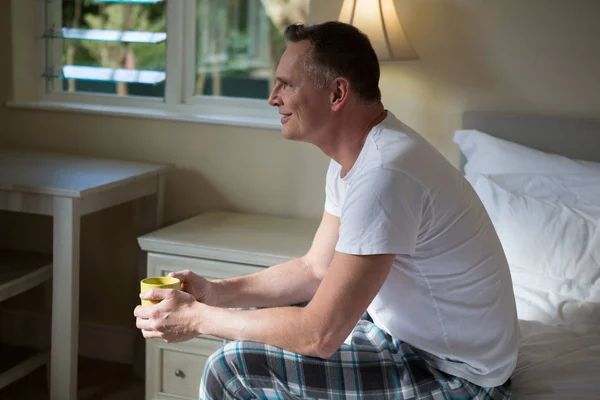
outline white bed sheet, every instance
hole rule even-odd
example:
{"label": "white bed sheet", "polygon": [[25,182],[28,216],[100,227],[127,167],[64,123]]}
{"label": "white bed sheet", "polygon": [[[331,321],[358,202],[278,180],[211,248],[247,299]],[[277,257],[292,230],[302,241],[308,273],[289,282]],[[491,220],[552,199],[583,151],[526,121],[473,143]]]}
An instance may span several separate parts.
{"label": "white bed sheet", "polygon": [[513,400],[600,400],[600,331],[586,334],[581,334],[549,327],[530,321],[520,321],[521,333],[521,341],[517,366],[512,376]]}

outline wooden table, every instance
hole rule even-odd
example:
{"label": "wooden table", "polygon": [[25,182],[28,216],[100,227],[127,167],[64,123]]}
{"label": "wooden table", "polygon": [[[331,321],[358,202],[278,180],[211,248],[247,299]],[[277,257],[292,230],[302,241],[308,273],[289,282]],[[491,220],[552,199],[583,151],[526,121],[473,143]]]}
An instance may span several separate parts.
{"label": "wooden table", "polygon": [[[166,165],[152,164],[27,151],[0,150],[0,210],[47,215],[53,217],[53,244],[52,315],[50,369],[50,400],[75,400],[77,396],[77,373],[79,302],[79,281],[80,217],[118,204],[141,198],[142,225],[139,232],[146,233],[156,229],[162,225],[164,174],[170,167]],[[139,257],[138,271],[145,271],[145,259]]]}

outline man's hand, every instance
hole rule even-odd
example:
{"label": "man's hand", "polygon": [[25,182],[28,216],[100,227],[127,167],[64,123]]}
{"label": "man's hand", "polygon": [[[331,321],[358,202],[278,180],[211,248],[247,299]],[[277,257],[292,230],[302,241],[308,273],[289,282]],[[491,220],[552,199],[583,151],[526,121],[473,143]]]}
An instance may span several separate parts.
{"label": "man's hand", "polygon": [[144,338],[158,338],[162,339],[166,342],[180,342],[189,340],[199,335],[199,327],[201,319],[202,309],[202,304],[198,303],[191,294],[179,290],[169,289],[152,289],[140,295],[143,300],[149,300],[160,301],[160,303],[150,306],[143,307],[138,305],[133,312],[136,317],[136,326],[141,330]]}
{"label": "man's hand", "polygon": [[216,284],[188,270],[182,270],[184,271],[171,272],[168,276],[176,278],[181,281],[181,290],[191,294],[196,300],[202,303],[213,306],[218,306]]}

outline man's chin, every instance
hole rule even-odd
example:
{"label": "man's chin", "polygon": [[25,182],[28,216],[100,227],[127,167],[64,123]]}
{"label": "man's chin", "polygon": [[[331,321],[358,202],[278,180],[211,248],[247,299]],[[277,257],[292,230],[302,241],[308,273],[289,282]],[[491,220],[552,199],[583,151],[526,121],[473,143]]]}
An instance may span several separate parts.
{"label": "man's chin", "polygon": [[282,126],[282,134],[283,138],[290,140],[295,140],[296,138],[296,136],[294,130],[293,130],[288,127],[284,126]]}
{"label": "man's chin", "polygon": [[282,128],[282,137],[287,140],[290,140],[302,142],[306,142],[308,139],[306,132],[300,130],[289,125],[283,125]]}

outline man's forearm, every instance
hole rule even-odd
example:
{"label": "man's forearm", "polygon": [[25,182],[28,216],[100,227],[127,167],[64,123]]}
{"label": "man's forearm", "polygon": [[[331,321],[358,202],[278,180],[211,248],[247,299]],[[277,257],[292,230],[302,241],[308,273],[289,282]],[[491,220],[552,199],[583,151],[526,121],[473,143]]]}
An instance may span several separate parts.
{"label": "man's forearm", "polygon": [[311,299],[319,286],[320,280],[309,265],[300,257],[253,274],[216,281],[216,293],[219,307],[234,308],[261,307],[274,307],[302,303]]}
{"label": "man's forearm", "polygon": [[211,335],[230,340],[250,340],[274,346],[299,354],[316,357],[326,356],[321,351],[321,336],[317,324],[311,322],[305,315],[305,309],[298,307],[277,307],[254,310],[233,310],[201,305],[202,310],[199,314],[198,333]]}

